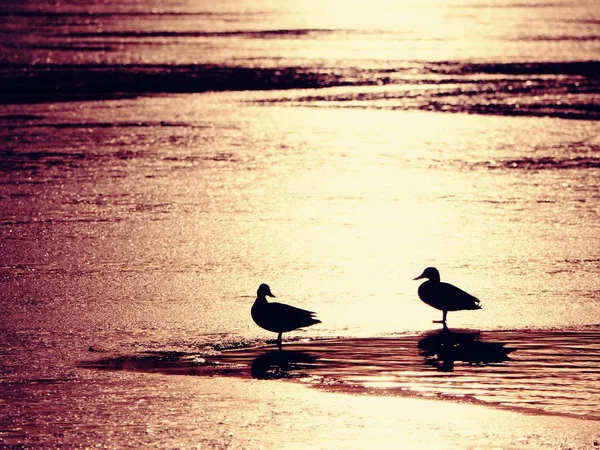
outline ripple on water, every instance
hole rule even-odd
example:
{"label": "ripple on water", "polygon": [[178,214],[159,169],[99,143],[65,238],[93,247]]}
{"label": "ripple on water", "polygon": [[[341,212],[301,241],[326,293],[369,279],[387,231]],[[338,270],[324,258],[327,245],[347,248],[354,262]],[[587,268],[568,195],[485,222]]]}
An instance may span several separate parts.
{"label": "ripple on water", "polygon": [[431,397],[482,403],[519,410],[531,410],[542,413],[568,415],[600,420],[600,376],[597,369],[600,365],[600,328],[593,327],[577,330],[532,330],[502,331],[438,330],[418,335],[371,338],[338,338],[288,342],[280,352],[269,346],[244,346],[206,353],[156,352],[106,357],[81,363],[82,367],[105,370],[122,370],[155,373],[203,376],[232,376],[262,379],[299,379],[315,387],[353,393]]}

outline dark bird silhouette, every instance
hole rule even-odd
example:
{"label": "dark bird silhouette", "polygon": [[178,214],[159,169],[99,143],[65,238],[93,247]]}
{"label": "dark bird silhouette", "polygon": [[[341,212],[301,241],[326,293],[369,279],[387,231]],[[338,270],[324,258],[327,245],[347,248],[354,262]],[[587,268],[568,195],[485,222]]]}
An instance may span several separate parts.
{"label": "dark bird silhouette", "polygon": [[433,267],[427,267],[420,276],[414,278],[414,280],[423,279],[429,279],[419,286],[418,291],[419,298],[428,305],[439,310],[443,311],[443,316],[442,321],[433,321],[446,325],[446,318],[448,311],[471,310],[481,309],[480,300],[455,286],[451,284],[440,281],[440,275],[438,270]]}
{"label": "dark bird silhouette", "polygon": [[257,293],[257,297],[251,309],[251,316],[255,323],[260,327],[268,331],[278,333],[277,344],[280,350],[282,346],[282,333],[313,325],[322,322],[314,317],[315,313],[285,304],[275,302],[269,303],[265,296],[275,297],[271,292],[268,284],[261,284],[258,289]]}

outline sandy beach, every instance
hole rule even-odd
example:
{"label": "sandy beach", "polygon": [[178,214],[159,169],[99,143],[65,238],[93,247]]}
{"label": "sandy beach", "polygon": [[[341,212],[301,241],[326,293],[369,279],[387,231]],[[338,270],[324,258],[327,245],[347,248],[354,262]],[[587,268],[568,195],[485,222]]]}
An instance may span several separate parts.
{"label": "sandy beach", "polygon": [[[60,441],[60,448],[92,447],[123,448],[153,447],[158,448],[348,448],[587,449],[598,447],[597,351],[597,330],[571,333],[570,350],[565,353],[541,344],[565,335],[558,332],[516,332],[484,333],[480,344],[498,343],[501,337],[512,347],[511,360],[479,362],[456,361],[452,371],[440,371],[438,365],[425,362],[440,360],[411,345],[418,342],[415,336],[363,339],[291,340],[281,352],[268,345],[190,353],[146,352],[131,355],[110,355],[98,350],[85,352],[77,370],[62,379],[16,380],[3,386],[3,448],[50,448]],[[552,412],[553,403],[580,406],[568,414]],[[471,357],[495,359],[498,353],[487,351],[471,353]],[[581,368],[590,365],[590,377],[584,377]],[[581,413],[590,407],[590,414]]]}

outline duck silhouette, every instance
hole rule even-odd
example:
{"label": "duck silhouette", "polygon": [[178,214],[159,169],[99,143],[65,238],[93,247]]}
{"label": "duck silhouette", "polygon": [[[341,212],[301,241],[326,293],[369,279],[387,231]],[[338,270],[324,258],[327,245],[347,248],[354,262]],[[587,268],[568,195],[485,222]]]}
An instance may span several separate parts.
{"label": "duck silhouette", "polygon": [[414,280],[425,279],[429,279],[421,284],[418,289],[419,298],[426,304],[443,312],[443,317],[441,321],[433,321],[436,323],[443,323],[446,327],[446,319],[448,311],[472,310],[481,309],[480,300],[457,287],[451,284],[440,281],[440,275],[438,270],[433,267],[427,267],[420,276],[414,278]]}
{"label": "duck silhouette", "polygon": [[274,302],[269,303],[265,297],[275,297],[271,292],[270,287],[266,284],[261,284],[258,289],[257,293],[257,297],[251,309],[251,316],[255,323],[260,327],[268,331],[278,333],[277,344],[278,348],[282,349],[282,333],[287,332],[320,323],[322,322],[314,317],[316,313],[285,304]]}

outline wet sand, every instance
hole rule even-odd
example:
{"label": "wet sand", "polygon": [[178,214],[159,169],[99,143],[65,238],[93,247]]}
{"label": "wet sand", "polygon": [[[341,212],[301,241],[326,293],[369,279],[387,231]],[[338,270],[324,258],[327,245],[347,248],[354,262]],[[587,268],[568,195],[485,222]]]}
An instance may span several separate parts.
{"label": "wet sand", "polygon": [[147,373],[85,371],[79,379],[68,383],[29,386],[26,400],[21,394],[23,386],[8,386],[3,397],[9,409],[2,420],[0,439],[3,448],[144,448],[279,449],[361,449],[386,448],[423,449],[591,449],[600,438],[597,421],[557,416],[526,414],[458,402],[329,392],[310,388],[294,382],[220,377],[167,376]]}
{"label": "wet sand", "polygon": [[[591,449],[599,447],[598,409],[586,411],[586,403],[598,405],[598,327],[577,330],[461,331],[452,336],[454,352],[443,353],[446,363],[432,353],[440,336],[437,332],[374,338],[341,338],[285,341],[282,353],[271,344],[222,349],[212,346],[190,353],[164,351],[115,354],[91,348],[72,374],[62,379],[21,379],[3,384],[0,442],[2,448],[196,448],[301,449],[305,448],[350,449],[362,448],[517,449]],[[552,411],[550,406],[563,408],[561,414]],[[451,371],[447,362],[455,360]]]}

